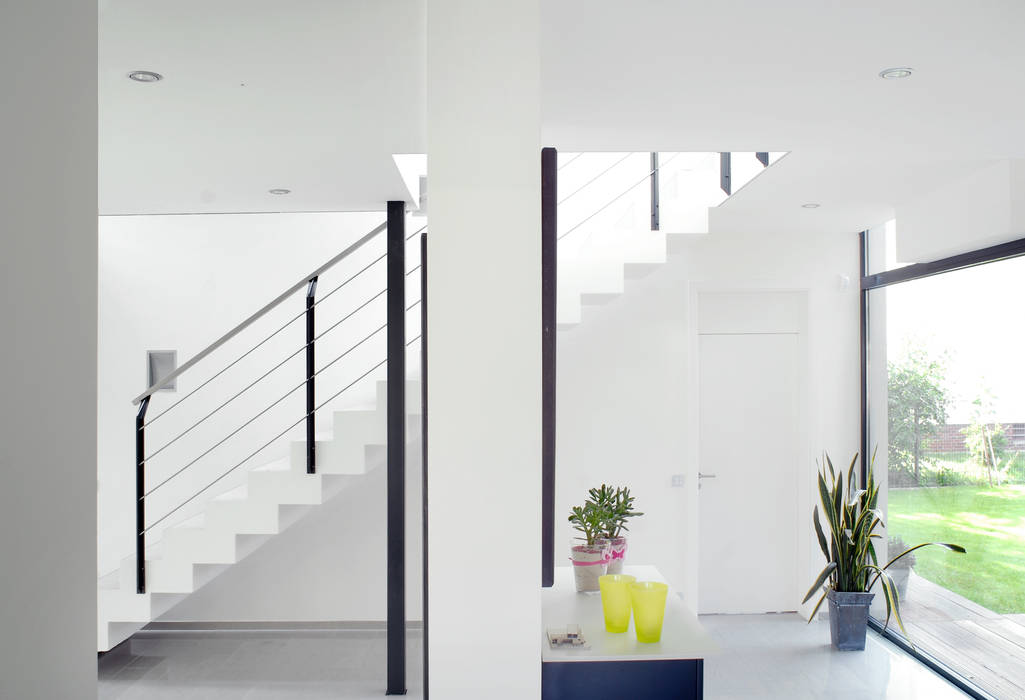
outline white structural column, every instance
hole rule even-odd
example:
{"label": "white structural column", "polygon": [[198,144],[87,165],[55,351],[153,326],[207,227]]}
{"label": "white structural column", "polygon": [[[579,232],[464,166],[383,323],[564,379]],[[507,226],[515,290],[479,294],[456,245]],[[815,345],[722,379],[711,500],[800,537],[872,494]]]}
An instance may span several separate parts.
{"label": "white structural column", "polygon": [[0,699],[36,700],[96,699],[96,477],[97,349],[97,3],[76,0],[3,3],[0,13],[0,350],[0,624]]}
{"label": "white structural column", "polygon": [[541,280],[540,195],[539,2],[481,2],[477,0],[427,0],[427,117],[430,229],[428,238],[429,466],[429,686],[432,700],[475,698],[529,700],[540,695]]}

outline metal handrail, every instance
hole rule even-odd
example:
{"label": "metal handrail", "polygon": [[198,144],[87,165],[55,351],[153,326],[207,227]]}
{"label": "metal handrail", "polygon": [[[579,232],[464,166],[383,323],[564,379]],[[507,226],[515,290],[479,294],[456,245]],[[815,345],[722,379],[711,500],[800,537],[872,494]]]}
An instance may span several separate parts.
{"label": "metal handrail", "polygon": [[[344,316],[310,341],[301,346],[269,370],[211,411],[157,449],[144,458],[149,461],[200,425],[271,374],[283,366],[310,347],[312,343],[322,338],[387,292],[387,288],[385,288]],[[367,339],[366,337],[348,349],[346,353],[350,352]],[[421,266],[417,265],[406,273],[407,277],[417,271]],[[139,428],[140,430],[150,425],[151,421]],[[307,373],[311,376],[317,376],[319,372]],[[384,328],[382,325],[375,333]]]}
{"label": "metal handrail", "polygon": [[387,228],[387,222],[382,222],[347,248],[293,285],[287,290],[180,366],[174,371],[160,379],[141,394],[132,400],[132,405],[137,405],[144,399],[162,388],[181,375],[207,356],[247,328],[296,292],[303,288],[314,278],[319,276],[368,242]]}
{"label": "metal handrail", "polygon": [[[296,321],[306,316],[308,310],[304,310],[290,319],[258,343],[201,383],[155,416],[149,418],[144,427],[148,427],[243,360],[287,328]],[[316,300],[314,306],[318,306],[372,267],[386,258],[388,254],[382,254],[327,293]],[[406,238],[407,242],[424,231],[428,227],[425,225]],[[406,275],[414,273],[419,266],[411,271]],[[304,345],[298,352],[302,351],[306,346]],[[384,289],[381,294],[388,290]]]}
{"label": "metal handrail", "polygon": [[[304,416],[261,446],[242,460],[233,466],[157,520],[137,533],[143,536],[183,507],[226,477],[289,432],[307,420],[312,412],[307,412]],[[379,362],[326,400],[316,406],[314,410],[319,410],[325,406],[350,388],[358,383],[387,363],[387,358]],[[405,343],[407,348],[421,338],[420,334]],[[143,502],[143,498],[138,502]]]}

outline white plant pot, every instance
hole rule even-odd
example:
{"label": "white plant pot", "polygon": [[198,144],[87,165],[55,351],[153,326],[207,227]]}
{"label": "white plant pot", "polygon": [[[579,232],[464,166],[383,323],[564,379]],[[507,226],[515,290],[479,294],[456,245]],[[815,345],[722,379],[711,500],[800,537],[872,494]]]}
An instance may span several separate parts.
{"label": "white plant pot", "polygon": [[598,543],[606,543],[609,547],[610,558],[607,569],[607,574],[621,574],[623,570],[627,548],[627,541],[626,537],[618,537],[598,540]]}
{"label": "white plant pot", "polygon": [[607,545],[599,545],[574,545],[571,549],[571,560],[573,565],[576,588],[577,592],[599,591],[599,577],[607,573],[609,557]]}

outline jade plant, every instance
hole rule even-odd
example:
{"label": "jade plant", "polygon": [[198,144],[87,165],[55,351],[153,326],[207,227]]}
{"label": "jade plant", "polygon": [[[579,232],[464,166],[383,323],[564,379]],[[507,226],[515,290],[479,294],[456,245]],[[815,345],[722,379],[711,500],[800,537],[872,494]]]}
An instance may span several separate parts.
{"label": "jade plant", "polygon": [[628,530],[627,523],[628,519],[644,515],[634,509],[635,498],[630,493],[629,488],[622,487],[614,488],[603,484],[597,488],[591,488],[588,493],[588,497],[583,506],[574,506],[568,519],[575,529],[584,536],[579,539],[584,539],[588,545],[593,545],[597,539],[610,539],[620,537]]}
{"label": "jade plant", "polygon": [[581,533],[588,546],[593,546],[597,538],[601,537],[606,517],[605,512],[595,504],[589,501],[582,506],[573,506],[568,521],[573,524],[573,529]]}
{"label": "jade plant", "polygon": [[595,505],[603,515],[600,531],[600,537],[611,539],[620,537],[629,529],[626,524],[628,519],[644,514],[634,510],[634,497],[630,495],[629,488],[623,487],[614,488],[603,484],[598,488],[590,488],[588,502]]}
{"label": "jade plant", "polygon": [[830,589],[836,592],[855,593],[867,593],[879,581],[886,606],[886,626],[892,616],[907,637],[900,611],[900,601],[896,584],[887,569],[915,550],[928,546],[939,546],[958,553],[966,553],[961,545],[937,542],[924,543],[906,549],[890,559],[887,563],[880,565],[873,540],[884,537],[875,530],[884,526],[881,512],[878,508],[879,488],[873,474],[874,456],[868,470],[864,488],[859,488],[855,468],[859,456],[855,454],[848,468],[845,481],[843,470],[835,470],[829,457],[825,454],[818,476],[818,489],[824,514],[828,525],[828,537],[821,524],[818,505],[813,511],[813,521],[818,543],[827,563],[802,602],[807,602],[828,582],[828,588],[816,604],[808,621],[812,621]]}

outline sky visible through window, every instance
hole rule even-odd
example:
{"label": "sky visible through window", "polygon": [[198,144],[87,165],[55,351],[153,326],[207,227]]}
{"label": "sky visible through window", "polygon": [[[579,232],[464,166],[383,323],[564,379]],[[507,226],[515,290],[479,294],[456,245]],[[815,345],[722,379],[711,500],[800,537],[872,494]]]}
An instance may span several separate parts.
{"label": "sky visible through window", "polygon": [[[891,361],[903,355],[910,348],[924,349],[935,358],[945,356],[946,378],[949,400],[948,421],[952,423],[970,423],[974,401],[981,392],[990,392],[997,420],[1008,423],[1025,422],[1025,326],[1019,300],[1025,290],[1025,258],[1017,258],[891,286],[886,290],[887,354]],[[891,269],[897,266],[892,223],[887,226],[887,267]]]}

